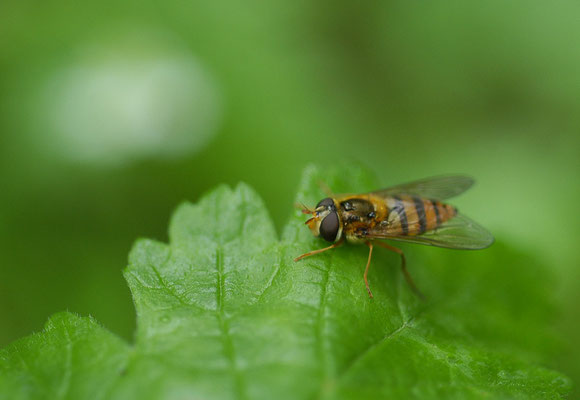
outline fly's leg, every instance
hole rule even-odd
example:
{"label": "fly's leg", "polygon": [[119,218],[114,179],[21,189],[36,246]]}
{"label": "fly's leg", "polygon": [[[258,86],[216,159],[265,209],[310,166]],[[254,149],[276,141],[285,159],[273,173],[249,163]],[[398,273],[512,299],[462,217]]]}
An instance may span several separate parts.
{"label": "fly's leg", "polygon": [[321,253],[328,250],[338,247],[344,243],[344,239],[342,239],[337,242],[332,244],[332,245],[325,248],[320,249],[311,251],[301,255],[295,258],[294,261],[296,262],[306,257]]}
{"label": "fly's leg", "polygon": [[364,281],[370,298],[373,298],[373,295],[371,291],[369,286],[367,277],[372,255],[373,247],[373,243],[369,241],[365,242],[369,247],[369,254],[367,263],[364,274]]}
{"label": "fly's leg", "polygon": [[401,268],[404,276],[408,284],[412,290],[421,300],[425,300],[424,296],[419,290],[413,281],[406,267],[406,259],[403,251],[386,243],[377,241],[378,245],[388,250],[395,252],[401,256]]}

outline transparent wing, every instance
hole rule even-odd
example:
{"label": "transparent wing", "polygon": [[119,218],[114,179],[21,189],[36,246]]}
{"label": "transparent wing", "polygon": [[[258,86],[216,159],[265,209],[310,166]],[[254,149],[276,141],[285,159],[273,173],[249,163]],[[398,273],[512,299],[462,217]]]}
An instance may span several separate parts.
{"label": "transparent wing", "polygon": [[384,231],[376,230],[369,231],[365,237],[372,239],[386,239],[455,249],[482,249],[490,246],[495,241],[490,232],[472,220],[465,216],[459,214],[450,220],[444,223],[438,228],[416,236],[404,235],[391,235]]}
{"label": "transparent wing", "polygon": [[466,176],[456,175],[449,175],[447,176],[440,176],[428,178],[375,191],[370,193],[383,197],[404,194],[412,196],[416,196],[436,200],[442,200],[456,196],[470,188],[475,181],[471,178]]}

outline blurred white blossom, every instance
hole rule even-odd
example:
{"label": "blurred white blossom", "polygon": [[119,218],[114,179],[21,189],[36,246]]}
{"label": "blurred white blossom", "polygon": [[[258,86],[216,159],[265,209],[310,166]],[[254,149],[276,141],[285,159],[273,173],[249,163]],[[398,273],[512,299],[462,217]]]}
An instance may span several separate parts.
{"label": "blurred white blossom", "polygon": [[151,157],[173,157],[194,153],[203,148],[214,134],[218,126],[222,108],[219,94],[213,79],[190,52],[165,36],[149,31],[138,31],[121,37],[86,46],[74,62],[60,70],[50,79],[43,97],[44,111],[47,117],[51,143],[67,158],[90,163],[118,165],[136,159]]}

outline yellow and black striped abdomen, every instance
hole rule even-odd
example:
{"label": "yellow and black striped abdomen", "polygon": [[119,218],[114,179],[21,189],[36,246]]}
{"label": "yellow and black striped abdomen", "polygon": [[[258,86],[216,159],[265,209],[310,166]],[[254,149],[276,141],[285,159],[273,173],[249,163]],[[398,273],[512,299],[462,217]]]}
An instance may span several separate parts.
{"label": "yellow and black striped abdomen", "polygon": [[394,196],[386,198],[388,210],[388,232],[397,235],[417,235],[436,228],[457,214],[457,209],[453,206],[436,201],[412,196],[402,195],[400,196]]}

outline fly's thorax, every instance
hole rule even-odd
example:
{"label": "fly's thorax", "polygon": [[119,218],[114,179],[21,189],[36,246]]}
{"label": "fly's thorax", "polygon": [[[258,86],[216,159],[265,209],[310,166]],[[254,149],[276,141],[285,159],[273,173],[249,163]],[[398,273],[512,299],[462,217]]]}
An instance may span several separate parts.
{"label": "fly's thorax", "polygon": [[338,207],[343,221],[343,229],[346,240],[352,243],[361,243],[366,241],[368,233],[386,216],[387,210],[386,206],[383,200],[375,196],[367,195],[359,195],[357,196],[351,196],[340,200]]}
{"label": "fly's thorax", "polygon": [[307,223],[313,235],[317,237],[321,237],[328,242],[336,242],[342,237],[343,225],[340,214],[337,209],[337,205],[335,200],[331,198],[325,198],[318,203],[315,209],[313,218],[310,219]]}
{"label": "fly's thorax", "polygon": [[340,202],[339,207],[345,223],[353,223],[357,222],[368,223],[374,220],[376,216],[376,212],[374,204],[368,199],[360,197],[351,197]]}

